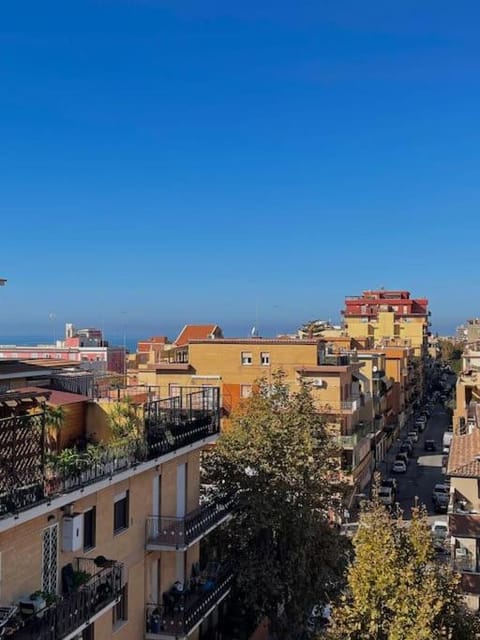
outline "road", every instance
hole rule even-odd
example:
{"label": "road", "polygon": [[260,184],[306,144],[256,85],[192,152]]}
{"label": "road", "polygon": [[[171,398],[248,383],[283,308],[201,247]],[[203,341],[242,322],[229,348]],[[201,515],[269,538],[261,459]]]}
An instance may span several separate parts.
{"label": "road", "polygon": [[[391,470],[394,458],[399,449],[401,442],[400,440],[393,446],[388,455],[388,460],[382,464],[382,475],[396,478],[398,487],[397,500],[403,512],[403,517],[409,520],[411,507],[415,504],[416,499],[425,505],[428,511],[430,523],[436,520],[447,520],[446,515],[434,514],[432,499],[433,486],[437,483],[443,483],[444,477],[442,470],[442,443],[443,435],[448,425],[449,418],[442,404],[437,404],[434,408],[431,416],[423,433],[419,434],[419,441],[414,444],[414,456],[410,459],[406,474],[392,474]],[[431,439],[435,441],[436,452],[424,452],[424,439]],[[401,434],[402,438],[406,436],[407,429],[405,427]]]}

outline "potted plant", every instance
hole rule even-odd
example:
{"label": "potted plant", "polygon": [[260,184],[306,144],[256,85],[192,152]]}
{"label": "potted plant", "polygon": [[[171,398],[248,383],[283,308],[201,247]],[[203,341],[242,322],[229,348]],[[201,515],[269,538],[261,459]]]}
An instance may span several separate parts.
{"label": "potted plant", "polygon": [[73,572],[73,584],[75,589],[77,589],[88,582],[91,578],[91,574],[86,571],[78,570]]}

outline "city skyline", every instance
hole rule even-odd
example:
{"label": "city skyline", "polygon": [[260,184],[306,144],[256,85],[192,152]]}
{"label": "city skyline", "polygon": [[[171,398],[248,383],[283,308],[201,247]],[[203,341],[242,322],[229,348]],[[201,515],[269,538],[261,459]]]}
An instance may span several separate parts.
{"label": "city skyline", "polygon": [[471,278],[468,297],[461,285],[477,258],[464,241],[476,227],[480,197],[478,186],[480,91],[475,61],[479,56],[478,9],[469,3],[406,3],[387,7],[377,0],[361,7],[353,1],[313,6],[283,1],[273,7],[248,1],[235,8],[213,0],[201,4],[149,1],[83,2],[82,9],[56,1],[43,5],[28,0],[1,8],[0,73],[5,93],[0,109],[1,159],[2,275],[10,281],[1,291],[0,326],[5,333],[47,333],[51,313],[62,319],[123,330],[122,312],[128,310],[128,331],[172,333],[185,323],[219,322],[229,334],[246,334],[259,316],[260,331],[270,334],[295,328],[302,321],[317,317],[338,319],[343,297],[371,287],[405,288],[429,298],[434,331],[450,332],[467,317],[478,315],[479,282]]}

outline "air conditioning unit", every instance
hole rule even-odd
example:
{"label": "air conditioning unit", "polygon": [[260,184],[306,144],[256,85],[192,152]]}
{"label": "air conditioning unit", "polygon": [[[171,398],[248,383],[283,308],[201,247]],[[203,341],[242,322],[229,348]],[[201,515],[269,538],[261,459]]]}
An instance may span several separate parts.
{"label": "air conditioning unit", "polygon": [[62,520],[62,550],[65,552],[79,550],[83,545],[83,513],[75,513],[71,515],[65,515]]}
{"label": "air conditioning unit", "polygon": [[321,379],[315,379],[312,383],[313,386],[316,387],[323,387],[324,385],[324,381]]}

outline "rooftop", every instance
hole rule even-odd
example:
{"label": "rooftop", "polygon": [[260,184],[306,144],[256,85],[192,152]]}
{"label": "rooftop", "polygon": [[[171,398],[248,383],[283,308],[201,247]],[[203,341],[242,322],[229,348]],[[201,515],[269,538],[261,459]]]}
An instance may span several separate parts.
{"label": "rooftop", "polygon": [[44,394],[48,395],[47,404],[54,405],[59,405],[63,406],[80,402],[84,402],[89,400],[88,396],[62,391],[47,389],[39,387],[23,387],[14,391],[35,395],[36,394]]}
{"label": "rooftop", "polygon": [[452,438],[448,462],[447,474],[462,477],[480,477],[480,429],[474,429],[471,433],[464,435],[459,435]]}
{"label": "rooftop", "polygon": [[213,335],[217,334],[222,335],[220,327],[216,324],[194,325],[190,325],[186,324],[174,342],[177,347],[186,346],[191,341],[195,339],[209,339]]}
{"label": "rooftop", "polygon": [[203,343],[237,344],[256,344],[265,345],[270,344],[307,345],[318,345],[319,342],[323,342],[326,340],[322,338],[312,339],[288,338],[266,338],[257,337],[253,338],[217,338],[213,340],[211,339],[194,339],[189,341],[196,344]]}

